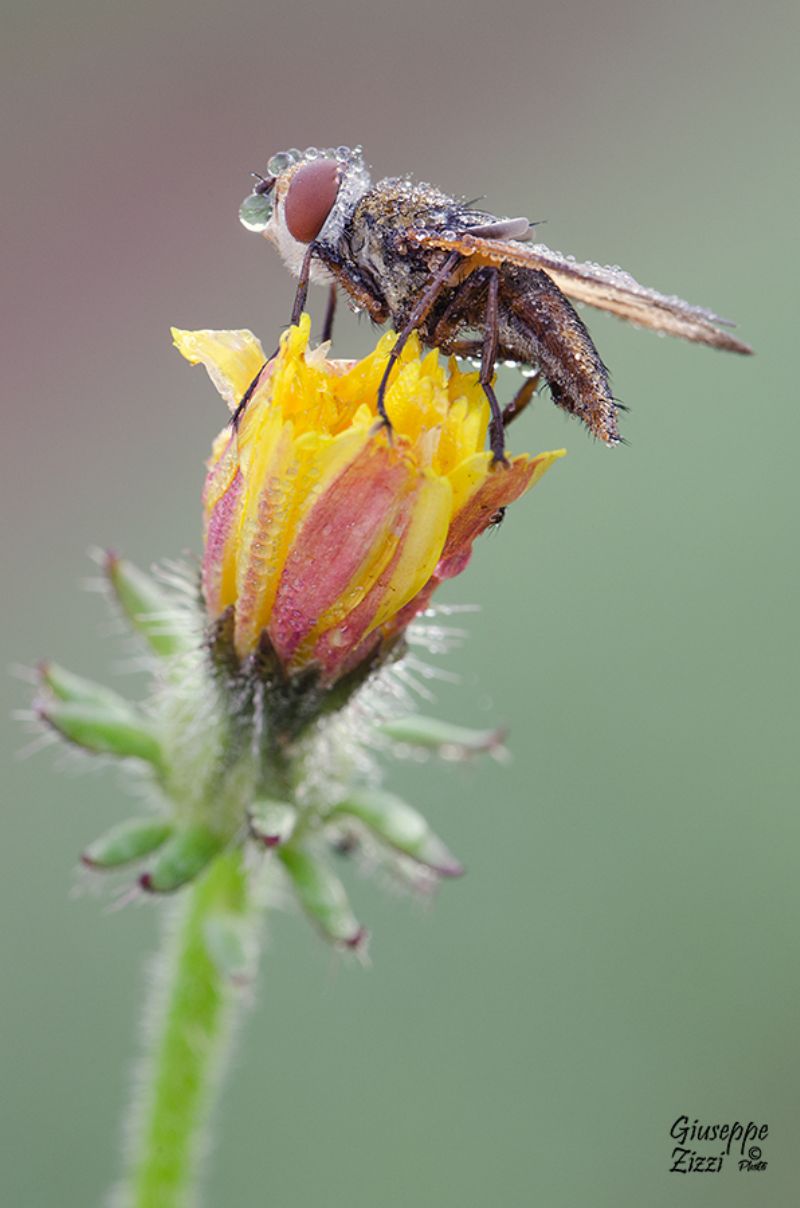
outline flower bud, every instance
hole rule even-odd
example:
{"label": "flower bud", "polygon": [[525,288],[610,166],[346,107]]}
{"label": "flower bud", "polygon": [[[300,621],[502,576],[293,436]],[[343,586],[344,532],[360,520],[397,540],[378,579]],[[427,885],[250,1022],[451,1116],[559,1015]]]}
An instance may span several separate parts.
{"label": "flower bud", "polygon": [[286,802],[263,798],[254,802],[248,812],[251,833],[267,847],[275,847],[287,842],[293,833],[297,819],[297,811],[294,806]]}
{"label": "flower bud", "polygon": [[[422,358],[416,335],[407,342],[385,397],[393,438],[375,428],[377,392],[395,337],[389,332],[370,356],[357,363],[328,362],[308,348],[310,321],[307,315],[283,337],[279,356],[264,369],[236,426],[226,428],[215,441],[204,493],[205,549],[202,586],[209,615],[214,621],[232,610],[232,643],[236,659],[256,658],[266,641],[286,676],[314,667],[324,688],[394,645],[440,583],[466,567],[475,538],[488,527],[497,511],[522,495],[563,452],[514,457],[505,465],[495,464],[485,445],[490,410],[477,376],[442,366],[435,353]],[[178,349],[193,363],[203,363],[226,401],[242,399],[265,358],[250,332],[172,332]]]}
{"label": "flower bud", "polygon": [[475,754],[486,753],[501,757],[504,752],[503,741],[506,731],[499,729],[481,731],[454,725],[444,721],[419,715],[408,715],[380,723],[376,729],[397,743],[434,751],[443,758],[453,760],[463,759]]}
{"label": "flower bud", "polygon": [[57,664],[50,662],[41,662],[38,668],[41,685],[60,701],[85,705],[118,713],[123,716],[130,712],[130,707],[127,701],[113,690],[71,672]]}
{"label": "flower bud", "polygon": [[[377,867],[425,892],[463,867],[419,812],[391,793],[363,785],[379,781],[374,747],[426,749],[450,760],[503,752],[501,731],[467,729],[421,716],[387,717],[405,708],[405,696],[396,690],[409,626],[427,607],[437,587],[466,568],[474,543],[502,510],[532,487],[563,451],[513,457],[499,465],[486,447],[490,408],[477,376],[442,364],[435,351],[423,356],[416,334],[403,347],[385,393],[391,432],[377,419],[377,396],[397,336],[389,332],[362,362],[327,361],[326,348],[309,349],[310,321],[306,315],[282,337],[279,355],[266,364],[261,344],[250,332],[172,332],[186,359],[203,364],[236,418],[214,441],[203,494],[204,554],[200,578],[174,573],[161,583],[112,553],[103,567],[110,591],[131,626],[165,662],[157,667],[150,699],[141,707],[52,663],[41,666],[38,718],[79,747],[150,765],[149,790],[158,799],[159,817],[132,819],[90,844],[82,859],[90,867],[113,868],[148,858],[139,885],[152,894],[170,893],[201,877],[201,888],[216,881],[203,875],[213,860],[218,871],[248,838],[274,852],[301,907],[327,940],[350,949],[362,948],[367,934],[355,918],[341,883],[319,855],[327,844],[344,853],[361,839]],[[247,977],[248,957],[231,900],[204,936],[210,958],[233,980]],[[398,662],[398,677],[390,684],[389,662]]]}
{"label": "flower bud", "polygon": [[130,624],[145,640],[153,652],[160,656],[169,656],[188,648],[189,644],[186,626],[174,618],[174,606],[168,594],[160,588],[156,581],[131,563],[118,557],[109,551],[105,557],[104,570],[115,597]]}
{"label": "flower bud", "polygon": [[351,816],[360,820],[379,838],[400,852],[425,865],[443,876],[461,876],[465,870],[430,827],[423,816],[394,794],[375,788],[364,788],[353,791],[335,807],[332,816]]}
{"label": "flower bud", "polygon": [[100,869],[113,869],[139,860],[155,851],[168,839],[173,829],[170,824],[156,818],[134,818],[123,822],[90,844],[81,857],[83,863],[89,867]]}
{"label": "flower bud", "polygon": [[277,848],[278,855],[288,875],[300,905],[325,937],[335,943],[353,949],[360,949],[366,940],[366,932],[358,923],[353,914],[343,886],[337,877],[316,857],[303,850],[291,846]]}
{"label": "flower bud", "polygon": [[141,886],[149,892],[157,893],[173,892],[196,877],[225,846],[227,840],[205,826],[194,825],[172,835],[160,850],[152,866],[140,879]]}
{"label": "flower bud", "polygon": [[160,770],[163,765],[162,750],[153,729],[133,706],[123,702],[124,709],[115,705],[97,704],[54,699],[48,702],[39,702],[37,708],[38,717],[56,730],[66,739],[90,752],[145,761]]}

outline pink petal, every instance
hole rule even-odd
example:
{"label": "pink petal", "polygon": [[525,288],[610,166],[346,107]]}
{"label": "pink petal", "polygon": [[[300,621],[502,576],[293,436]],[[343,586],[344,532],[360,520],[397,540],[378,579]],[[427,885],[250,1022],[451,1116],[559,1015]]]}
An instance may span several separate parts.
{"label": "pink petal", "polygon": [[333,482],[314,505],[300,528],[284,567],[271,616],[268,632],[281,659],[287,662],[324,614],[349,591],[358,593],[358,571],[395,534],[397,518],[413,471],[394,449],[382,443],[371,442]]}

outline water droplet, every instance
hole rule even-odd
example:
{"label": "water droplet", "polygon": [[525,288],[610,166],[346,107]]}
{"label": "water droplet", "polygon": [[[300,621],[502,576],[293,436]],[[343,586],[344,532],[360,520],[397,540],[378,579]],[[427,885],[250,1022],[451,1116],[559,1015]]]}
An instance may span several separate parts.
{"label": "water droplet", "polygon": [[345,146],[340,146],[336,148],[336,157],[342,160],[348,160],[351,155],[351,151],[349,147]]}
{"label": "water droplet", "polygon": [[307,160],[313,160],[319,157],[319,150],[315,147],[307,147],[304,153],[304,158]]}
{"label": "water droplet", "polygon": [[271,157],[267,165],[267,171],[270,176],[278,176],[290,166],[293,161],[291,152],[281,152]]}
{"label": "water droplet", "polygon": [[240,207],[239,214],[240,221],[245,228],[254,232],[262,232],[268,224],[272,214],[273,205],[271,197],[253,192],[247,197]]}

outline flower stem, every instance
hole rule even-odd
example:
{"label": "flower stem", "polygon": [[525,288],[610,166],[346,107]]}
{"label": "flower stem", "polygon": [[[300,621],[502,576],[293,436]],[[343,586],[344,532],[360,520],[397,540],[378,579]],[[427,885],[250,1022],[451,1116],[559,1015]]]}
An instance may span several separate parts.
{"label": "flower stem", "polygon": [[[242,929],[248,927],[246,939],[255,921],[248,897],[248,884],[239,848],[216,857],[203,877],[181,896],[176,927],[167,934],[150,1006],[142,1087],[136,1089],[127,1177],[115,1202],[128,1208],[184,1208],[192,1201],[201,1149],[201,1135],[231,1036],[236,994],[236,960],[226,969],[225,953],[242,941]],[[225,943],[225,927],[234,938],[233,945]]]}

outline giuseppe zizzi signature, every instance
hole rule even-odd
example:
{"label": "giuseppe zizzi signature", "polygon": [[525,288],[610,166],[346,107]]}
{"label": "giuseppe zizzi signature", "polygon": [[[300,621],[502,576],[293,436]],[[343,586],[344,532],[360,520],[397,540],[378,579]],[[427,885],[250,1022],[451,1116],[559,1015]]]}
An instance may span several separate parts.
{"label": "giuseppe zizzi signature", "polygon": [[670,1173],[721,1173],[726,1162],[741,1171],[764,1171],[767,1166],[761,1143],[768,1137],[768,1125],[750,1121],[746,1122],[706,1123],[696,1118],[692,1120],[686,1115],[680,1115],[670,1127],[670,1136],[676,1143],[672,1149]]}

